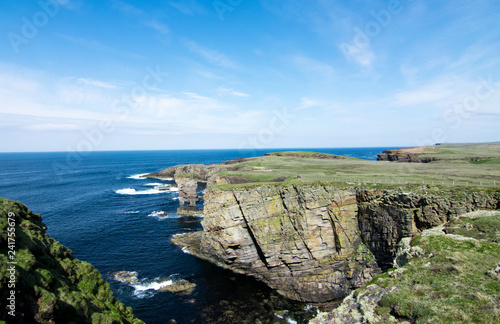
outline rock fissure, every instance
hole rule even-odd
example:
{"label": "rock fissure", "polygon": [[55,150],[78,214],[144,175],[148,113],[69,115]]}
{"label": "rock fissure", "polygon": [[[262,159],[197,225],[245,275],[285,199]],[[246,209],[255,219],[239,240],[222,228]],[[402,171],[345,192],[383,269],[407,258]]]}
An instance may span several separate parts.
{"label": "rock fissure", "polygon": [[269,265],[267,261],[266,257],[259,244],[246,217],[240,202],[236,196],[236,195],[233,191],[233,195],[236,202],[241,213],[243,219],[246,226],[245,226],[252,241],[256,249],[258,255],[263,264],[269,269]]}
{"label": "rock fissure", "polygon": [[483,208],[496,208],[500,199],[498,192],[485,190],[470,196],[459,189],[451,189],[444,192],[423,187],[415,187],[412,192],[404,193],[399,190],[383,190],[351,187],[347,188],[324,184],[284,185],[264,185],[256,187],[241,187],[230,190],[208,188],[205,195],[204,218],[202,224],[204,231],[200,243],[205,256],[215,262],[225,261],[227,268],[259,279],[288,298],[311,302],[324,302],[344,297],[351,291],[369,282],[373,276],[392,265],[401,238],[416,235],[424,229],[440,224],[465,211]]}

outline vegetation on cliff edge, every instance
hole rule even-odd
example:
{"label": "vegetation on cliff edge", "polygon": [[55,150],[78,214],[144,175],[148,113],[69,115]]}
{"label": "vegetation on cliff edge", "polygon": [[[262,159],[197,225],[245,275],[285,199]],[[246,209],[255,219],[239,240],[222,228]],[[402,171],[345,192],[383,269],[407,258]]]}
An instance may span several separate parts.
{"label": "vegetation on cliff edge", "polygon": [[[40,215],[34,214],[19,202],[0,198],[0,260],[1,264],[0,269],[0,321],[5,320],[9,323],[130,323],[138,324],[143,322],[133,316],[131,308],[126,306],[114,298],[109,285],[92,265],[72,257],[72,251],[51,238],[45,233],[46,227],[42,222]],[[15,228],[15,236],[8,235],[13,232],[7,228]],[[10,302],[7,298],[15,296],[15,302]],[[10,304],[16,305],[14,309]]]}
{"label": "vegetation on cliff edge", "polygon": [[451,235],[432,235],[415,237],[411,242],[412,246],[422,249],[422,257],[412,257],[409,263],[394,271],[377,276],[371,281],[382,287],[395,287],[396,291],[383,296],[375,312],[380,316],[378,322],[383,323],[406,321],[413,323],[500,323],[500,249],[499,245],[500,235],[500,216],[497,212],[496,216],[484,217],[473,219],[465,217],[451,222],[444,227],[446,232],[461,233],[459,237]]}

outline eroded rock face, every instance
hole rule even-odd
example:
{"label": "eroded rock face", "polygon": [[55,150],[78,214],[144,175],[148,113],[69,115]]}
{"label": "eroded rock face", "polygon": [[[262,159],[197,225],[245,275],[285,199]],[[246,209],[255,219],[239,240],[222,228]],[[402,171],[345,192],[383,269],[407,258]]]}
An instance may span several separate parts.
{"label": "eroded rock face", "polygon": [[363,241],[374,254],[380,267],[384,270],[392,266],[393,260],[396,255],[398,243],[404,238],[418,234],[423,230],[442,224],[465,213],[480,209],[497,209],[500,198],[498,192],[476,191],[464,188],[459,188],[440,194],[429,194],[423,189],[417,192],[383,191],[361,189],[357,191],[359,230],[360,229]]}
{"label": "eroded rock face", "polygon": [[263,185],[229,190],[210,188],[206,190],[203,226],[204,231],[176,237],[173,241],[186,248],[193,254],[236,272],[256,277],[288,298],[304,301],[323,302],[346,296],[350,291],[367,283],[374,275],[391,266],[401,239],[415,235],[426,229],[443,223],[465,212],[481,209],[498,209],[500,202],[500,193],[493,191],[481,191],[459,188],[441,192],[428,193],[425,186],[408,193],[397,190],[383,190],[348,187],[342,188],[332,185],[311,184],[291,185]]}
{"label": "eroded rock face", "polygon": [[298,300],[318,302],[328,301],[345,296],[353,289],[369,281],[379,270],[373,256],[363,245],[358,227],[356,195],[353,190],[317,185],[315,186],[265,186],[254,188],[246,188],[224,191],[216,189],[208,190],[205,196],[205,218],[202,222],[204,230],[201,240],[201,252],[207,257],[237,272],[253,276],[263,281],[286,297]]}

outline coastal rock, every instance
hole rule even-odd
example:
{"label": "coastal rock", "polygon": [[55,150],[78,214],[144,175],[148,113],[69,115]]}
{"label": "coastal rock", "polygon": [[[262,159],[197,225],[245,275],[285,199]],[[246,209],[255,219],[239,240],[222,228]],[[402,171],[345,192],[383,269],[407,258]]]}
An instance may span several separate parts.
{"label": "coastal rock", "polygon": [[353,289],[369,281],[379,270],[374,258],[362,242],[358,226],[356,196],[353,190],[322,186],[263,186],[255,188],[244,188],[227,191],[216,189],[209,189],[205,195],[205,218],[202,222],[204,230],[197,250],[204,258],[237,272],[253,276],[263,281],[283,295],[292,299],[305,301],[324,302],[345,296]]}
{"label": "coastal rock", "polygon": [[347,296],[339,307],[330,313],[324,312],[317,315],[313,320],[309,321],[309,324],[350,324],[373,323],[379,322],[379,317],[375,312],[376,307],[384,295],[395,291],[394,287],[383,288],[376,285],[371,285],[360,291],[354,291],[349,295]]}
{"label": "coastal rock", "polygon": [[198,186],[198,182],[196,178],[191,178],[183,176],[179,176],[174,179],[178,188],[179,196],[179,200],[180,206],[184,206],[186,204],[190,206],[196,207],[196,204],[199,200],[197,192]]}
{"label": "coastal rock", "polygon": [[[20,203],[0,198],[0,244],[6,247],[8,242],[7,228],[15,228],[15,250],[9,250],[5,249],[0,252],[0,321],[11,323],[144,323],[133,316],[131,308],[126,306],[114,298],[109,285],[92,265],[72,257],[72,251],[59,243],[46,234],[46,227],[42,222],[40,215],[33,213]],[[15,299],[14,307],[5,303],[13,295]],[[15,255],[7,251],[15,251]],[[15,316],[9,315],[10,310]],[[16,270],[11,272],[12,268]]]}
{"label": "coastal rock", "polygon": [[161,288],[160,287],[160,291],[164,291],[168,292],[177,293],[183,295],[190,295],[196,287],[196,284],[190,282],[186,280],[180,280],[182,281],[174,282],[173,284],[165,286]]}
{"label": "coastal rock", "polygon": [[401,239],[419,234],[423,230],[431,228],[444,223],[465,213],[480,209],[498,209],[500,201],[500,192],[465,188],[449,188],[445,191],[440,190],[430,193],[425,185],[410,192],[402,192],[394,190],[386,190],[382,191],[370,189],[358,189],[357,194],[359,226],[363,241],[375,256],[380,267],[385,270],[393,266],[393,262]]}
{"label": "coastal rock", "polygon": [[185,240],[178,236],[172,241],[184,247],[191,253],[235,272],[252,276],[262,281],[286,297],[300,301],[323,302],[346,296],[353,290],[365,284],[376,274],[392,266],[400,243],[403,238],[409,238],[428,228],[441,224],[465,212],[481,209],[498,209],[500,202],[500,194],[495,191],[483,191],[464,188],[440,189],[430,192],[426,186],[416,187],[412,192],[406,193],[399,190],[368,189],[321,184],[275,185],[256,184],[244,187],[225,190],[216,187],[207,189],[205,197],[203,232],[189,234]]}

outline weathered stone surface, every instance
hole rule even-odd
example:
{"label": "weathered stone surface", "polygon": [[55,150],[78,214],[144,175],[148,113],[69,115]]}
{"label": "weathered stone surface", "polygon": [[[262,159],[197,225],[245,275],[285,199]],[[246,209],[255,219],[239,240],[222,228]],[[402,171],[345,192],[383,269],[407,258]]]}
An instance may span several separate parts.
{"label": "weathered stone surface", "polygon": [[191,294],[196,287],[196,284],[190,282],[186,280],[180,280],[182,281],[174,282],[173,284],[160,288],[160,291],[164,291],[181,294],[182,295],[187,295]]}
{"label": "weathered stone surface", "polygon": [[384,270],[392,266],[399,242],[405,237],[410,237],[419,233],[423,230],[442,224],[465,213],[480,209],[499,209],[500,197],[498,192],[479,191],[465,188],[458,188],[441,193],[430,194],[425,192],[425,186],[418,192],[410,192],[406,193],[393,190],[386,190],[382,191],[361,189],[357,191],[359,230],[360,228],[362,239],[375,256],[380,267]]}
{"label": "weathered stone surface", "polygon": [[227,191],[212,189],[207,190],[205,197],[204,219],[202,223],[205,231],[201,237],[200,251],[207,258],[237,272],[253,276],[265,282],[285,296],[298,300],[321,302],[343,297],[356,287],[365,283],[380,271],[371,254],[362,243],[358,226],[356,196],[353,190],[317,185],[311,186],[264,186],[250,189],[244,188]]}
{"label": "weathered stone surface", "polygon": [[498,209],[500,201],[499,192],[477,191],[461,188],[430,194],[424,186],[410,193],[405,193],[398,190],[382,190],[315,184],[293,185],[264,185],[224,190],[215,188],[207,189],[205,197],[203,232],[189,237],[187,246],[178,236],[175,241],[182,246],[186,246],[194,254],[236,272],[253,276],[277,290],[283,295],[296,300],[319,302],[327,301],[346,296],[351,290],[366,284],[374,274],[392,266],[401,239],[410,237],[426,229],[445,222],[465,212],[480,209]]}
{"label": "weathered stone surface", "polygon": [[372,323],[378,322],[378,317],[375,312],[375,309],[382,298],[385,294],[396,291],[392,287],[382,288],[376,285],[370,285],[367,288],[360,292],[356,291],[347,296],[339,307],[330,313],[319,313],[313,320],[309,321],[309,324],[349,324]]}
{"label": "weathered stone surface", "polygon": [[197,192],[198,185],[198,181],[196,179],[192,179],[185,177],[176,177],[175,180],[177,184],[178,188],[179,196],[179,203],[181,207],[186,205],[190,207],[196,207],[196,204],[199,200]]}

